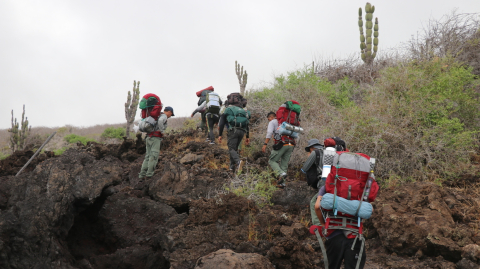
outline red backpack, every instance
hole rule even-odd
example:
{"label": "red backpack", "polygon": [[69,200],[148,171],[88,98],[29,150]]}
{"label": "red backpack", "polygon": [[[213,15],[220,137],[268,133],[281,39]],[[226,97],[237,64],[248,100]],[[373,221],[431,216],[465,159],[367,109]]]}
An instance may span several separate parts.
{"label": "red backpack", "polygon": [[160,98],[156,95],[152,93],[148,94],[144,95],[141,101],[140,102],[139,107],[141,110],[141,118],[143,119],[148,117],[149,116],[153,117],[157,121],[162,112],[163,105],[161,102]]}
{"label": "red backpack", "polygon": [[292,125],[299,126],[300,124],[300,118],[299,120],[300,112],[301,110],[300,105],[297,101],[293,100],[286,102],[280,106],[276,113],[276,119],[278,120],[278,124],[280,125],[284,122],[286,122]]}
{"label": "red backpack", "polygon": [[[378,194],[379,186],[373,175],[374,159],[367,155],[362,153],[353,153],[352,152],[337,152],[337,155],[334,157],[331,171],[327,177],[325,185],[327,193],[335,194],[337,196],[350,200],[355,200],[373,202]],[[354,238],[358,235],[361,235],[363,231],[363,224],[358,217],[350,215],[337,211],[333,212],[328,210],[322,209],[328,213],[324,229],[325,236],[329,236],[334,231],[338,229],[347,230],[352,232],[348,238]]]}

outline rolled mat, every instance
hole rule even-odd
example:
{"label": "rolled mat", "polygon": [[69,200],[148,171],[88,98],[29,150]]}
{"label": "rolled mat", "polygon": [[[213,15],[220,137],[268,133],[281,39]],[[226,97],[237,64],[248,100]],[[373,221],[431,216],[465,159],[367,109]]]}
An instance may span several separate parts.
{"label": "rolled mat", "polygon": [[[340,212],[354,216],[358,208],[360,201],[356,200],[348,200],[338,196],[336,198],[336,209]],[[361,207],[358,213],[358,216],[363,219],[366,219],[370,218],[373,212],[373,208],[371,204],[364,201],[361,203]],[[333,210],[333,206],[334,194],[327,193],[322,197],[321,204],[322,208],[329,210]]]}

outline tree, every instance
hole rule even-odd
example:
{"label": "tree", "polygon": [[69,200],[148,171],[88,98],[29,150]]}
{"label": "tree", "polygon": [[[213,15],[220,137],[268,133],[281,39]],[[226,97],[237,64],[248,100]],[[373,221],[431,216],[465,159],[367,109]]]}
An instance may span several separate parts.
{"label": "tree", "polygon": [[130,129],[130,127],[133,123],[134,122],[138,104],[139,102],[139,93],[140,95],[139,87],[140,81],[136,82],[134,79],[133,88],[133,99],[130,91],[128,91],[127,101],[125,104],[125,114],[127,122],[126,127],[126,137],[129,137]]}

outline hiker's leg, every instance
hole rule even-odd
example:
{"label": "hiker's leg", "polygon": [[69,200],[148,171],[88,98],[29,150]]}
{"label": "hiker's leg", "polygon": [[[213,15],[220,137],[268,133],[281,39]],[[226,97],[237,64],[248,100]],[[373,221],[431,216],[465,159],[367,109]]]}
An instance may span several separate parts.
{"label": "hiker's leg", "polygon": [[285,146],[282,148],[285,148],[280,161],[280,169],[286,173],[287,173],[289,160],[290,160],[292,153],[294,149],[294,146]]}
{"label": "hiker's leg", "polygon": [[145,177],[148,169],[149,158],[151,149],[150,145],[148,141],[150,140],[150,137],[146,137],[145,141],[146,147],[146,151],[144,161],[143,161],[141,169],[139,174],[139,178],[141,178]]}
{"label": "hiker's leg", "polygon": [[238,132],[236,132],[237,140],[237,144],[236,149],[237,147],[237,153],[238,153],[240,149],[239,148],[239,147],[242,142],[243,136],[244,138],[245,132],[242,130],[238,130]]}
{"label": "hiker's leg", "polygon": [[151,137],[150,141],[151,145],[150,155],[148,163],[148,169],[146,175],[146,177],[152,177],[155,171],[156,166],[157,166],[161,143],[161,138],[157,137]]}
{"label": "hiker's leg", "polygon": [[228,131],[228,139],[227,144],[230,155],[230,164],[232,165],[236,165],[240,159],[237,151],[238,143],[238,137],[235,133],[241,131],[232,129]]}
{"label": "hiker's leg", "polygon": [[277,150],[272,150],[269,160],[269,164],[274,171],[275,175],[278,176],[286,171],[283,171],[279,163],[286,149],[284,148],[286,148],[284,145],[281,149]]}
{"label": "hiker's leg", "polygon": [[206,117],[207,117],[208,135],[208,137],[212,142],[216,140],[215,139],[213,131],[214,123],[215,123],[214,120],[213,114],[209,113]]}
{"label": "hiker's leg", "polygon": [[326,250],[328,259],[329,267],[329,269],[340,269],[341,267],[344,256],[345,249],[347,244],[346,243],[347,238],[342,234],[344,233],[340,233],[332,238],[325,241]]}
{"label": "hiker's leg", "polygon": [[317,200],[318,193],[316,193],[312,198],[310,202],[310,209],[312,221],[313,226],[314,225],[321,225],[320,221],[315,211],[315,204]]}
{"label": "hiker's leg", "polygon": [[201,113],[201,123],[200,127],[205,134],[207,133],[206,115],[205,113]]}
{"label": "hiker's leg", "polygon": [[[352,245],[355,240],[353,239],[347,239],[346,249],[345,250],[344,255],[344,259],[345,269],[355,269],[357,264],[360,251],[362,243],[363,242],[357,239],[354,249],[355,250],[351,250]],[[365,247],[364,245],[363,250],[362,259],[360,265],[359,269],[365,268],[364,267],[366,260],[366,254]]]}

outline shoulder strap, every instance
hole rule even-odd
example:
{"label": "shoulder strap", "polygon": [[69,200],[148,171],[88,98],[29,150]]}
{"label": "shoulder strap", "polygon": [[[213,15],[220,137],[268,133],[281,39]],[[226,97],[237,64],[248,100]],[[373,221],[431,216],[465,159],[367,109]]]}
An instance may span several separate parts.
{"label": "shoulder strap", "polygon": [[315,164],[318,166],[320,162],[320,151],[319,149],[315,149],[314,151],[316,155]]}

